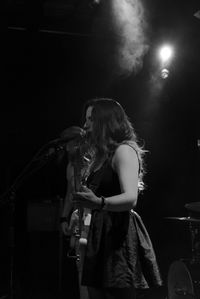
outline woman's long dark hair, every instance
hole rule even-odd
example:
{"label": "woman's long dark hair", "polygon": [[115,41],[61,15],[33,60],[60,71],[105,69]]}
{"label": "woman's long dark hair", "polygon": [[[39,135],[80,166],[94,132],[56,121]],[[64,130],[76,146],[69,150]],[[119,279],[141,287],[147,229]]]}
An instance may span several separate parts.
{"label": "woman's long dark hair", "polygon": [[144,167],[143,158],[145,151],[138,143],[137,137],[132,125],[127,116],[124,110],[120,104],[116,101],[108,98],[97,98],[88,101],[84,107],[84,116],[88,107],[93,107],[92,111],[93,129],[91,135],[91,144],[94,145],[97,150],[99,156],[107,158],[111,157],[114,152],[119,145],[123,143],[126,143],[132,146],[135,150],[137,154],[139,161],[139,189],[142,190],[144,185],[143,182]]}

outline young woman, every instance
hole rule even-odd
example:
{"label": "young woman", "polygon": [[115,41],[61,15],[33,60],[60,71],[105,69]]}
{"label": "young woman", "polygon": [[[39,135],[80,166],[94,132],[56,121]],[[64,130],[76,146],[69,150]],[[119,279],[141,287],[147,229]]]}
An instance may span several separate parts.
{"label": "young woman", "polygon": [[[86,132],[88,148],[87,153],[91,158],[87,179],[80,191],[73,193],[73,199],[69,205],[75,204],[82,208],[91,210],[91,220],[81,275],[81,284],[88,287],[89,299],[114,299],[121,298],[126,299],[135,298],[135,289],[148,288],[151,283],[155,285],[160,285],[161,281],[153,249],[147,233],[139,216],[134,211],[138,198],[138,194],[143,188],[143,157],[144,151],[138,144],[135,132],[122,106],[117,102],[111,99],[104,98],[100,98],[89,101],[85,107],[85,123],[84,128]],[[140,242],[146,238],[149,248],[149,256],[145,255],[145,245]]]}

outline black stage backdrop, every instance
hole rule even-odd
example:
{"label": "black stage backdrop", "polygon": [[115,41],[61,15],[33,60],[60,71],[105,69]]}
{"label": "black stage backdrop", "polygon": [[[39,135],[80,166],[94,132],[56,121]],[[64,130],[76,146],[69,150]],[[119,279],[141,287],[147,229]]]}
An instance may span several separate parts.
{"label": "black stage backdrop", "polygon": [[[143,1],[146,7],[149,25],[149,50],[144,58],[143,66],[137,74],[132,73],[126,76],[118,76],[109,69],[101,55],[101,45],[92,36],[98,6],[91,6],[89,11],[83,14],[84,9],[67,22],[59,21],[59,16],[49,17],[47,26],[42,26],[44,12],[40,11],[41,4],[34,10],[30,9],[25,21],[20,23],[20,14],[16,15],[17,6],[11,10],[7,35],[6,64],[4,54],[1,58],[3,69],[1,108],[1,147],[0,190],[3,194],[16,180],[39,149],[49,141],[58,137],[61,131],[72,125],[80,125],[81,111],[84,102],[90,98],[98,96],[113,97],[122,104],[134,125],[138,135],[148,151],[146,158],[147,173],[145,177],[146,191],[140,196],[137,209],[149,230],[156,252],[165,284],[169,267],[174,260],[191,255],[191,244],[188,224],[166,219],[165,216],[188,216],[184,204],[199,201],[199,150],[197,143],[200,138],[199,123],[199,69],[200,65],[199,54],[200,45],[199,40],[200,21],[192,15],[198,8],[195,2],[188,7],[185,1],[174,1],[170,4],[151,3]],[[9,290],[12,251],[10,237],[10,223],[14,223],[15,240],[14,245],[14,288],[19,298],[41,298],[53,296],[59,291],[63,298],[74,298],[78,296],[76,271],[74,261],[66,259],[68,242],[60,235],[58,221],[60,205],[66,190],[65,171],[67,160],[67,153],[60,152],[45,161],[44,166],[31,164],[35,171],[17,184],[14,202],[15,212],[13,217],[10,196],[3,196],[7,203],[1,204],[1,283],[1,295],[7,294]],[[176,54],[167,81],[155,77],[155,48],[166,39],[176,43]],[[3,94],[6,85],[7,77],[8,87]]]}

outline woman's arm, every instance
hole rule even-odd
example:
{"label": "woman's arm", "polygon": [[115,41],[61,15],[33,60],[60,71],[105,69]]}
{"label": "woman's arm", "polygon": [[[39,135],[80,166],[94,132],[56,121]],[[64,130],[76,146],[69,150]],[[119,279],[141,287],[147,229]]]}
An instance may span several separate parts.
{"label": "woman's arm", "polygon": [[121,190],[121,194],[114,196],[106,198],[106,203],[105,208],[106,210],[117,211],[129,210],[135,207],[137,203],[138,191],[138,179],[139,163],[137,155],[135,150],[130,146],[126,144],[121,144],[117,149],[113,157],[112,162],[112,166],[114,170],[118,175]]}
{"label": "woman's arm", "polygon": [[[121,193],[117,195],[105,198],[105,203],[103,206],[103,210],[116,211],[124,211],[129,210],[135,207],[137,202],[138,190],[138,179],[139,163],[137,155],[133,148],[126,144],[121,144],[117,149],[113,157],[112,162],[112,166],[114,170],[118,175],[121,191]],[[77,194],[80,198],[79,203],[83,206],[90,208],[96,209],[98,208],[102,209],[102,198],[97,197],[89,188],[85,188],[84,192],[77,192]]]}

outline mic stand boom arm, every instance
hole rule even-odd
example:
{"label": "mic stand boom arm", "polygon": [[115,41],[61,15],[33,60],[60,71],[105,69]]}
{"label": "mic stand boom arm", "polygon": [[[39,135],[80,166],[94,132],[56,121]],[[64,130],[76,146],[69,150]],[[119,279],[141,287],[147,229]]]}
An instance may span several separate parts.
{"label": "mic stand boom arm", "polygon": [[64,144],[56,147],[49,148],[49,144],[45,144],[34,156],[30,161],[24,168],[14,181],[8,190],[0,196],[0,206],[7,204],[11,205],[10,206],[10,228],[9,232],[10,236],[10,267],[9,290],[9,294],[2,297],[0,299],[6,298],[13,299],[15,295],[14,284],[14,264],[15,242],[15,237],[14,220],[16,201],[16,193],[19,188],[23,185],[24,181],[28,179],[32,175],[48,163],[60,150],[64,150],[65,148]]}

